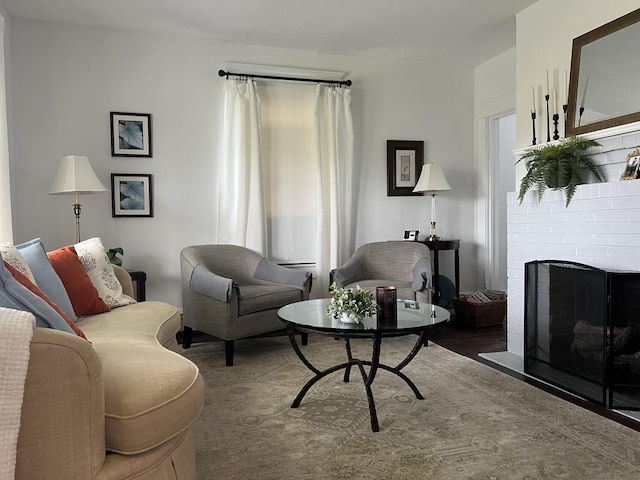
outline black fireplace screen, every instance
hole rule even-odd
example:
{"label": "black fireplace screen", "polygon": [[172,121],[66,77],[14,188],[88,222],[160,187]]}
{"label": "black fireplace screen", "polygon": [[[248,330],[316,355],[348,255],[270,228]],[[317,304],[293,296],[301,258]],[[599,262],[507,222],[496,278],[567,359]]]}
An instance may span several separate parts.
{"label": "black fireplace screen", "polygon": [[572,262],[548,260],[525,263],[525,369],[526,373],[573,393],[610,408],[627,409],[640,409],[640,272],[607,271]]}

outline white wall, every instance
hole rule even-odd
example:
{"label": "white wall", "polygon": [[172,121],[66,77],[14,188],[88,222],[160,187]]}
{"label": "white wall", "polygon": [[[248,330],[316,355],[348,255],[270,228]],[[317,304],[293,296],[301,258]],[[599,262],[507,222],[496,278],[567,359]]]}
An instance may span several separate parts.
{"label": "white wall", "polygon": [[[10,54],[13,114],[10,119],[13,135],[11,150],[13,166],[12,184],[15,243],[40,236],[49,250],[73,243],[75,236],[71,197],[46,195],[61,157],[70,154],[87,155],[102,182],[108,186],[111,173],[153,173],[155,218],[111,218],[110,193],[82,196],[82,237],[100,236],[107,247],[123,246],[125,266],[143,269],[148,272],[147,297],[180,305],[179,250],[186,245],[214,241],[216,182],[223,80],[216,73],[228,61],[345,71],[353,82],[353,109],[359,177],[357,243],[400,238],[404,229],[428,226],[429,206],[426,197],[386,197],[386,139],[425,140],[425,160],[441,163],[454,191],[438,196],[439,233],[462,239],[462,290],[479,288],[474,230],[473,111],[473,69],[427,62],[317,54],[290,50],[236,45],[191,38],[86,27],[13,18],[11,25]],[[152,113],[154,158],[111,158],[109,139],[109,111]],[[443,259],[442,273],[452,278],[452,267]]]}
{"label": "white wall", "polygon": [[[531,101],[531,85],[536,89],[536,98],[538,106],[537,130],[538,144],[546,140],[546,114],[542,114],[542,103],[546,80],[546,70],[549,70],[551,89],[556,88],[560,94],[560,79],[564,79],[564,71],[570,71],[572,44],[574,38],[632,11],[640,8],[640,0],[619,0],[613,1],[591,0],[540,0],[516,15],[517,25],[516,35],[517,65],[517,132],[516,143],[517,147],[525,147],[531,145],[532,135],[532,125],[530,113]],[[516,174],[518,181],[527,173],[523,164],[518,164]]]}

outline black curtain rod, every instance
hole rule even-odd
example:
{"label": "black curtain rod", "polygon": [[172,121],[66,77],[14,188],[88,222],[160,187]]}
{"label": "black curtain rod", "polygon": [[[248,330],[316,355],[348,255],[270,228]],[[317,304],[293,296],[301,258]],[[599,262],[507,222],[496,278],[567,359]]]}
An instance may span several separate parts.
{"label": "black curtain rod", "polygon": [[251,74],[226,72],[222,69],[217,72],[220,77],[227,77],[231,76],[253,78],[269,79],[274,80],[295,81],[299,82],[320,83],[324,83],[336,85],[349,86],[353,85],[351,80],[340,81],[336,81],[319,79],[313,79],[292,77],[272,76],[267,75]]}

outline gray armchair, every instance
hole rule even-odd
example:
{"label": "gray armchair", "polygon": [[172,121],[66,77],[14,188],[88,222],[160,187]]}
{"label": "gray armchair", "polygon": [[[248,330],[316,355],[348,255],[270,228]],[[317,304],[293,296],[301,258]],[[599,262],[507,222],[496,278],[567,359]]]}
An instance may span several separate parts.
{"label": "gray armchair", "polygon": [[330,283],[336,282],[338,287],[358,286],[375,292],[376,286],[391,285],[396,286],[398,299],[404,299],[415,300],[431,304],[432,273],[429,248],[425,244],[413,241],[389,241],[369,243],[359,247],[350,259],[342,266],[330,271]]}
{"label": "gray armchair", "polygon": [[277,316],[278,309],[287,304],[308,299],[312,281],[311,273],[282,267],[269,261],[250,249],[233,245],[198,245],[183,248],[180,255],[181,267],[184,335],[183,348],[191,347],[193,329],[225,340],[226,366],[233,366],[234,344],[235,340],[283,330],[284,324]]}

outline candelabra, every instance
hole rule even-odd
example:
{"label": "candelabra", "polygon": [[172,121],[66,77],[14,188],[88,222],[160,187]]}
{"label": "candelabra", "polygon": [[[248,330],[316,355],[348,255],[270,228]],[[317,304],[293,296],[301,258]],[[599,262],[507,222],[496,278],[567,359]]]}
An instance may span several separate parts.
{"label": "candelabra", "polygon": [[533,136],[532,141],[532,145],[536,145],[536,128],[535,124],[536,118],[536,112],[534,111],[531,112],[532,126],[532,130]]}
{"label": "candelabra", "polygon": [[554,140],[558,140],[559,138],[558,126],[559,120],[559,115],[558,113],[554,113],[552,119],[553,117],[554,129],[554,133],[553,138]]}
{"label": "candelabra", "polygon": [[547,142],[550,142],[551,138],[550,133],[550,118],[549,105],[549,101],[550,97],[549,94],[546,94],[545,97],[546,104],[547,124],[546,123],[547,129]]}

